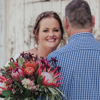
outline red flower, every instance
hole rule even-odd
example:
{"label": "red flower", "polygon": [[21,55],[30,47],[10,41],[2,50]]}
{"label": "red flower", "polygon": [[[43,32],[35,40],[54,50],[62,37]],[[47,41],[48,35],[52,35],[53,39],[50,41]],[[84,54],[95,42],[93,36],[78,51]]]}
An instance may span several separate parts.
{"label": "red flower", "polygon": [[16,62],[14,62],[14,65],[18,67],[18,63]]}
{"label": "red flower", "polygon": [[37,64],[36,62],[25,62],[25,67],[24,71],[26,75],[32,76],[34,71],[36,70]]}
{"label": "red flower", "polygon": [[9,70],[12,71],[12,69],[9,65]]}
{"label": "red flower", "polygon": [[31,76],[34,74],[32,73],[36,70],[32,67],[28,67],[24,69],[25,74]]}

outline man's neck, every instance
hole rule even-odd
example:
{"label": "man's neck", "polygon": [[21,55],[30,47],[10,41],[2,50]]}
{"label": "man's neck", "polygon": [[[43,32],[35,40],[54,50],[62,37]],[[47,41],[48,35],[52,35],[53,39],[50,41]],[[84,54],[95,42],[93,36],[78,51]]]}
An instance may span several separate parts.
{"label": "man's neck", "polygon": [[75,34],[80,33],[92,33],[93,29],[91,28],[87,29],[71,29],[71,33],[70,31],[69,37]]}

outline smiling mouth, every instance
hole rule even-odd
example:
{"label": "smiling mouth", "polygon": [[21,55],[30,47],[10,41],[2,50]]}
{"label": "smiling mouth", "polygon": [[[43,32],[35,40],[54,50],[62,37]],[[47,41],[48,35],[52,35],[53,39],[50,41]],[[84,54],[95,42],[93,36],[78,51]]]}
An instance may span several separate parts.
{"label": "smiling mouth", "polygon": [[49,39],[46,41],[51,42],[55,42],[57,40],[55,39]]}

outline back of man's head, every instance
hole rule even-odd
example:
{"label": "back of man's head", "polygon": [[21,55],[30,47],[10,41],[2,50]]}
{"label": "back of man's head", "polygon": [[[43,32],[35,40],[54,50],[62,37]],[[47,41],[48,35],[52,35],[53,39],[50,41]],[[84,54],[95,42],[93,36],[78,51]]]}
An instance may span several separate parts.
{"label": "back of man's head", "polygon": [[70,27],[81,29],[86,29],[91,27],[92,25],[92,17],[91,13],[90,8],[87,2],[83,0],[74,0],[68,4],[65,9],[65,16],[70,24],[72,26]]}

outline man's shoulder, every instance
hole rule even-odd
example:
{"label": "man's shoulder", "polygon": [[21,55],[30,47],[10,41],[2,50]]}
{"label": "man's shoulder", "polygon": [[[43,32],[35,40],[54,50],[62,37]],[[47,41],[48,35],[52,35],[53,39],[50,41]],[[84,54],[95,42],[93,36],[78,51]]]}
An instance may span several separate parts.
{"label": "man's shoulder", "polygon": [[50,53],[47,57],[47,60],[49,58],[50,59],[52,57],[56,57],[60,55],[61,56],[63,54],[68,52],[69,51],[70,51],[69,45],[68,44],[64,46]]}
{"label": "man's shoulder", "polygon": [[62,53],[66,50],[68,50],[68,44],[56,50],[49,54],[57,54],[55,53],[60,54]]}
{"label": "man's shoulder", "polygon": [[79,51],[84,51],[84,52],[88,50],[93,51],[99,51],[100,53],[100,42],[98,42],[98,41],[94,39],[91,43],[91,41],[88,42],[88,44],[86,40],[85,43],[81,42],[82,43],[75,42],[69,43],[66,45],[50,53],[47,57],[47,60],[49,58],[50,59],[52,57],[59,57],[60,55],[60,57],[65,55],[69,55],[70,54],[71,55],[73,51],[73,53],[78,52],[79,54]]}

